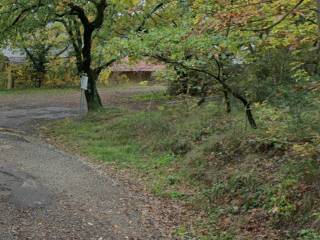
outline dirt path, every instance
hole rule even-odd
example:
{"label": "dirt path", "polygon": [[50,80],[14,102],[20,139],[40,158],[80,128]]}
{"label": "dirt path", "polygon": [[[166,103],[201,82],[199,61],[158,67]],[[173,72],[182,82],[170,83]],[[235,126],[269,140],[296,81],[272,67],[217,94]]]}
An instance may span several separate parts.
{"label": "dirt path", "polygon": [[[24,93],[23,91],[12,94],[0,94],[0,127],[8,128],[21,129],[27,132],[33,132],[41,120],[49,120],[65,118],[65,117],[78,116],[80,109],[79,105],[80,99],[80,92],[77,90],[46,90],[42,91],[37,91]],[[162,86],[150,86],[146,87],[134,86],[129,87],[105,89],[100,89],[101,98],[105,106],[117,106],[142,109],[141,108],[149,107],[147,102],[138,106],[130,100],[130,96],[148,93],[157,92],[164,89]]]}
{"label": "dirt path", "polygon": [[[79,157],[68,154],[31,136],[34,129],[40,121],[78,115],[78,94],[72,90],[63,94],[40,93],[34,94],[0,96],[0,219],[0,240],[21,239],[82,239],[87,240],[94,239],[98,240],[107,239],[172,239],[168,234],[168,229],[152,213],[155,208],[151,206],[161,202],[152,202],[143,194],[139,194],[129,188],[111,174],[106,173],[95,166],[86,162]],[[103,91],[103,100],[113,104],[118,104],[120,99],[125,100],[127,96],[144,91],[138,88],[127,90]],[[114,100],[119,94],[118,101]]]}

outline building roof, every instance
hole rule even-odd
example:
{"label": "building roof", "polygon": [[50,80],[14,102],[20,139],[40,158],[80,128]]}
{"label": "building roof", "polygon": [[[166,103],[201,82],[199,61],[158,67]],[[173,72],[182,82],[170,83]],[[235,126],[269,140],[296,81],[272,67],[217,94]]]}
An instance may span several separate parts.
{"label": "building roof", "polygon": [[[27,57],[25,52],[21,49],[16,49],[6,48],[4,49],[0,49],[0,53],[2,52],[3,55],[8,58],[9,62],[13,64],[22,64],[26,62],[27,61]],[[71,50],[68,47],[68,49],[58,56],[61,58],[66,58],[68,57]],[[52,49],[50,53],[50,54],[55,55],[56,55],[61,52],[61,49]]]}
{"label": "building roof", "polygon": [[25,53],[20,50],[14,49],[6,48],[1,50],[3,55],[8,58],[9,62],[15,64],[21,64],[25,62],[26,61],[26,57]]}

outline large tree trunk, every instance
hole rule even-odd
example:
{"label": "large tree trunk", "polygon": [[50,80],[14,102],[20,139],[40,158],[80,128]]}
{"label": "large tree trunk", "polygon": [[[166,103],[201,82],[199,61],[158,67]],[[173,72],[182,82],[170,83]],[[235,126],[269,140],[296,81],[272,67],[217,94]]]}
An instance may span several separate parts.
{"label": "large tree trunk", "polygon": [[90,24],[88,22],[89,26],[84,24],[84,32],[83,39],[84,45],[82,49],[82,54],[83,58],[82,65],[83,72],[87,73],[88,79],[88,90],[85,92],[88,110],[89,112],[92,111],[96,111],[103,108],[103,107],[97,88],[97,82],[99,75],[100,74],[91,69],[92,61],[91,51],[92,45],[92,37],[93,31],[91,28]]}
{"label": "large tree trunk", "polygon": [[102,102],[97,89],[97,85],[96,84],[98,79],[98,75],[94,73],[92,72],[94,71],[89,71],[91,72],[87,73],[88,77],[88,90],[85,91],[86,100],[87,102],[88,111],[96,111],[103,108]]}
{"label": "large tree trunk", "polygon": [[[104,12],[108,5],[106,0],[101,0],[99,1],[91,1],[95,3],[96,11],[96,15],[94,20],[90,21],[89,17],[86,15],[86,11],[80,6],[70,1],[69,6],[71,11],[69,15],[73,15],[77,16],[81,23],[83,28],[83,33],[80,33],[79,28],[76,28],[76,33],[74,34],[70,28],[68,32],[73,42],[74,50],[76,51],[78,72],[81,73],[86,73],[88,77],[88,90],[85,91],[86,101],[87,101],[88,111],[95,111],[101,109],[103,106],[99,95],[97,89],[96,85],[100,71],[93,71],[92,66],[92,54],[91,56],[93,33],[101,27],[104,21]],[[64,25],[68,28],[67,24]]]}
{"label": "large tree trunk", "polygon": [[45,78],[45,72],[36,72],[35,87],[37,88],[41,88]]}

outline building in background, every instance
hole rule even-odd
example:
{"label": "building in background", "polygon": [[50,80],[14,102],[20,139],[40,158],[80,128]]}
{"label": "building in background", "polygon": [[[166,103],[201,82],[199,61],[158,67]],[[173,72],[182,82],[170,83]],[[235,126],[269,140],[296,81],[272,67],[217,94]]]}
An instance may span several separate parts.
{"label": "building in background", "polygon": [[165,65],[153,62],[146,60],[141,60],[137,62],[133,62],[131,63],[128,59],[127,57],[120,62],[117,62],[113,64],[110,68],[110,73],[111,71],[108,81],[114,83],[120,83],[124,81],[138,82],[145,81],[150,81],[154,80],[153,78],[153,74],[158,71],[161,71],[165,69]]}
{"label": "building in background", "polygon": [[15,49],[5,48],[0,51],[2,55],[6,57],[8,60],[10,64],[22,64],[26,63],[27,59],[27,57],[24,51],[19,49]]}

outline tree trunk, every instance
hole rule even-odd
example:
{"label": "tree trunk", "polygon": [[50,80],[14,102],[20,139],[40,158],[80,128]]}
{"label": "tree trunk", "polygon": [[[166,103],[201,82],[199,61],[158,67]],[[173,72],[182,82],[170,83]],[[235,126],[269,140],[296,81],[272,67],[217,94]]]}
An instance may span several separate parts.
{"label": "tree trunk", "polygon": [[99,76],[91,71],[89,72],[91,73],[87,73],[88,77],[88,90],[85,91],[85,94],[87,103],[88,111],[95,111],[99,110],[103,108],[102,102],[98,92],[96,84]]}
{"label": "tree trunk", "polygon": [[[71,1],[68,4],[71,10],[70,15],[74,15],[77,16],[82,25],[83,29],[83,33],[80,33],[78,24],[76,27],[76,31],[75,35],[69,28],[69,34],[73,43],[77,58],[77,67],[79,73],[86,73],[88,77],[88,90],[85,91],[86,101],[87,101],[88,111],[95,111],[103,108],[102,103],[99,95],[97,89],[96,84],[100,72],[98,70],[97,72],[92,70],[92,57],[91,53],[92,47],[93,33],[99,29],[103,25],[105,14],[104,16],[104,12],[108,5],[106,0],[102,0],[98,1],[93,1],[96,8],[96,15],[94,20],[92,22],[86,14],[86,12],[81,6],[77,5]],[[67,24],[64,25],[68,28]]]}
{"label": "tree trunk", "polygon": [[241,101],[245,108],[245,114],[246,112],[247,119],[251,127],[255,129],[257,128],[257,125],[253,116],[251,109],[251,105],[249,101],[243,96],[234,91],[231,88],[227,88],[228,91],[236,98]]}
{"label": "tree trunk", "polygon": [[35,86],[37,88],[41,88],[44,81],[45,75],[45,73],[43,72],[38,72],[36,73]]}
{"label": "tree trunk", "polygon": [[246,106],[246,112],[247,118],[251,127],[255,129],[257,128],[257,126],[252,113],[251,109],[251,105],[248,103]]}
{"label": "tree trunk", "polygon": [[205,69],[199,69],[192,67],[187,66],[182,63],[177,62],[164,57],[160,55],[156,55],[155,58],[166,63],[177,65],[186,69],[199,72],[204,73],[212,77],[222,85],[223,89],[232,95],[232,96],[241,101],[245,108],[245,112],[248,120],[251,127],[255,129],[257,128],[257,125],[254,118],[251,110],[251,106],[250,102],[246,99],[246,97],[241,95],[241,94],[236,91],[233,90],[225,81],[220,78],[220,75],[216,76],[210,72]]}
{"label": "tree trunk", "polygon": [[228,91],[225,89],[223,90],[224,96],[224,100],[226,112],[229,113],[231,112],[231,103]]}

